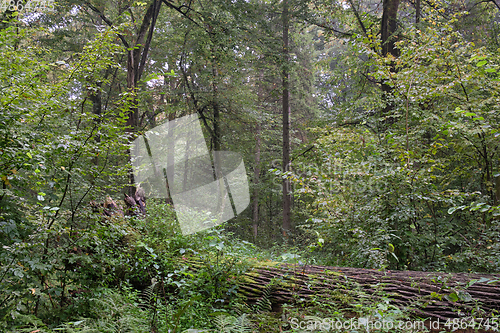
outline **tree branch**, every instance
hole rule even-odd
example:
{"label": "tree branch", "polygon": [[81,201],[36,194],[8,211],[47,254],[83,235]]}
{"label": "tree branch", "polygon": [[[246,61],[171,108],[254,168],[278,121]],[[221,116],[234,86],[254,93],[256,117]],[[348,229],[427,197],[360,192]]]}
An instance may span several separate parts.
{"label": "tree branch", "polygon": [[183,7],[188,7],[184,5],[183,5],[179,7],[174,6],[173,4],[165,0],[162,0],[163,3],[170,8],[173,9],[181,14],[193,23],[199,27],[201,27],[201,25],[188,16],[187,15],[187,14],[191,8],[189,6],[188,8],[190,9],[184,12],[182,10]]}
{"label": "tree branch", "polygon": [[153,9],[152,16],[152,20],[151,24],[149,28],[148,36],[145,44],[138,70],[137,76],[137,80],[139,81],[141,77],[144,70],[145,65],[153,34],[157,19],[159,12],[160,11],[162,2],[158,0],[154,0],[153,4],[152,5]]}
{"label": "tree branch", "polygon": [[471,8],[471,9],[480,4],[481,3],[486,3],[490,2],[494,4],[497,8],[498,9],[500,10],[500,4],[498,3],[494,0],[483,0],[476,2]]}
{"label": "tree branch", "polygon": [[311,146],[307,149],[301,153],[291,158],[291,162],[292,161],[299,157],[304,155],[311,150],[315,148],[315,146],[313,145]]}
{"label": "tree branch", "polygon": [[[90,2],[86,1],[85,4],[93,11],[97,13],[106,24],[110,27],[114,27],[113,23],[96,7],[91,4]],[[126,48],[129,48],[129,44],[128,43],[122,34],[118,34],[118,36]]]}
{"label": "tree branch", "polygon": [[367,30],[362,21],[358,11],[356,9],[352,0],[349,0],[349,3],[353,11],[358,22],[360,26],[363,31],[364,35],[367,36]]}
{"label": "tree branch", "polygon": [[331,31],[340,35],[345,36],[352,36],[353,34],[348,32],[344,32],[336,29],[332,27],[325,24],[308,20],[305,20],[309,23],[317,26]]}

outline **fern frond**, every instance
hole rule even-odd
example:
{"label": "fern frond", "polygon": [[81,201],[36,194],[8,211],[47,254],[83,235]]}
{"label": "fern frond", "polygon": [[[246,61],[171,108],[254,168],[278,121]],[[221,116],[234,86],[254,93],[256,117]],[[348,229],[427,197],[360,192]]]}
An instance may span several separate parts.
{"label": "fern frond", "polygon": [[217,329],[217,332],[224,333],[251,333],[251,323],[246,314],[236,317],[229,315],[220,315],[216,317],[215,321],[215,325]]}
{"label": "fern frond", "polygon": [[254,314],[255,313],[259,313],[268,312],[272,311],[272,303],[271,301],[272,293],[276,288],[279,283],[279,279],[273,278],[265,287],[263,291],[262,295],[257,301],[253,309]]}

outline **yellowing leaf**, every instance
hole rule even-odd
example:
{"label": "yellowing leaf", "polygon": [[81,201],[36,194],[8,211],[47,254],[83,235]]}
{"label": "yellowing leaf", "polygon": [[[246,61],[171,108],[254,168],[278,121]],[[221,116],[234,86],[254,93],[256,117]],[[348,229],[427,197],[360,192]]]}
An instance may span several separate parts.
{"label": "yellowing leaf", "polygon": [[10,185],[10,183],[6,176],[2,176],[2,178],[1,178],[5,185],[11,186]]}

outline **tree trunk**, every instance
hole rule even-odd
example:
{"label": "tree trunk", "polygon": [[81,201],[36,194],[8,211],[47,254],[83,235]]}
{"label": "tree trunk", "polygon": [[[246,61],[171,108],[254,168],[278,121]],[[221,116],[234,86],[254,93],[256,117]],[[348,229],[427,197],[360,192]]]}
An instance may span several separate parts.
{"label": "tree trunk", "polygon": [[[119,34],[118,36],[127,50],[127,89],[130,96],[131,106],[129,107],[128,118],[126,122],[127,130],[130,141],[134,140],[134,134],[138,126],[139,116],[137,92],[137,86],[145,67],[151,41],[156,23],[156,20],[160,10],[162,1],[158,0],[154,0],[152,4],[148,7],[136,36],[132,36],[133,42],[131,46],[123,34]],[[87,1],[86,6],[99,15],[99,18],[103,20],[109,27],[114,27],[114,23],[108,19],[104,14],[102,9],[97,8]],[[133,197],[136,191],[134,177],[132,169],[129,169],[129,177],[128,196]]]}
{"label": "tree trunk", "polygon": [[383,56],[391,55],[395,57],[399,56],[399,53],[395,46],[395,38],[394,34],[397,29],[397,17],[399,4],[399,0],[383,0],[383,12],[381,24],[381,31],[382,53]]}
{"label": "tree trunk", "polygon": [[[134,44],[131,49],[127,53],[127,87],[131,97],[130,99],[132,104],[129,110],[129,114],[126,124],[130,141],[135,139],[134,134],[139,125],[139,114],[137,93],[138,87],[138,83],[143,73],[148,55],[149,48],[152,38],[156,22],[161,6],[161,1],[155,0],[148,8],[145,14]],[[129,170],[129,179],[128,196],[133,197],[136,191],[133,171]],[[145,37],[148,31],[147,38]],[[125,47],[129,48],[127,44]]]}
{"label": "tree trunk", "polygon": [[[383,0],[383,12],[381,24],[381,38],[382,54],[385,58],[389,55],[395,58],[399,57],[399,52],[395,46],[395,37],[394,35],[397,29],[397,18],[399,3],[400,0]],[[385,123],[390,125],[394,123],[394,118],[392,118],[392,112],[394,108],[394,103],[391,99],[391,95],[394,88],[387,83],[382,81],[381,87],[383,92],[383,97],[385,101],[386,105],[382,112],[382,116],[386,117]],[[390,70],[391,72],[395,71],[394,65],[392,62]]]}
{"label": "tree trunk", "polygon": [[416,10],[416,14],[415,21],[417,25],[420,23],[421,7],[421,0],[416,0],[415,3]]}
{"label": "tree trunk", "polygon": [[494,178],[495,194],[494,199],[495,197],[494,203],[495,205],[499,205],[500,203],[500,175],[499,175]]}
{"label": "tree trunk", "polygon": [[[240,292],[246,296],[247,302],[256,302],[264,296],[264,292],[269,295],[270,302],[277,304],[303,302],[307,303],[316,299],[320,299],[325,302],[331,302],[348,311],[352,304],[361,302],[368,297],[372,299],[381,299],[386,296],[390,299],[390,303],[400,308],[410,307],[412,315],[446,322],[449,319],[469,316],[473,313],[478,318],[487,318],[495,311],[500,311],[500,274],[478,274],[456,273],[450,274],[434,272],[400,271],[381,271],[369,269],[321,266],[281,264],[273,267],[267,266],[257,266],[242,276],[243,282],[240,286]],[[466,289],[465,285],[474,279],[479,280]],[[479,313],[475,302],[479,302],[480,311]],[[462,315],[458,314],[457,310],[461,311]]]}
{"label": "tree trunk", "polygon": [[253,179],[254,187],[252,199],[252,210],[253,228],[253,232],[254,242],[258,241],[257,240],[258,232],[259,210],[259,189],[258,189],[260,174],[260,157],[261,135],[261,129],[260,118],[257,121],[255,137],[256,136],[255,158],[254,177]]}
{"label": "tree trunk", "polygon": [[[224,205],[226,193],[229,197],[233,209],[233,213],[236,215],[231,194],[226,180],[221,170],[222,162],[220,154],[221,148],[220,107],[218,97],[218,87],[217,83],[218,75],[218,69],[217,65],[218,59],[217,46],[216,41],[212,38],[211,56],[212,54],[212,97],[213,119],[213,135],[212,139],[213,143],[213,151],[217,152],[213,155],[213,159],[215,170],[214,180],[217,181],[218,190],[217,203],[217,207],[219,207],[219,213],[222,214],[224,210]],[[213,30],[210,25],[208,30],[213,37]]]}
{"label": "tree trunk", "polygon": [[[98,126],[101,122],[102,106],[102,99],[101,88],[102,82],[95,82],[95,90],[89,90],[89,97],[92,103],[92,112],[96,117],[94,121]],[[92,163],[96,166],[100,165],[99,164],[99,160],[97,151],[95,155],[92,159]],[[101,135],[97,134],[94,139],[96,143],[100,143],[100,136]],[[94,177],[95,176],[91,175],[91,183],[94,184]],[[106,72],[105,79],[107,75]]]}
{"label": "tree trunk", "polygon": [[[283,84],[283,92],[282,101],[283,105],[282,109],[283,115],[283,172],[290,171],[290,140],[289,136],[290,128],[290,113],[291,113],[289,101],[290,98],[289,85],[289,25],[288,0],[283,0],[283,11],[282,15],[283,23]],[[291,228],[291,223],[290,219],[291,211],[291,193],[290,182],[287,176],[283,181],[283,221],[282,223],[283,235],[286,239]]]}

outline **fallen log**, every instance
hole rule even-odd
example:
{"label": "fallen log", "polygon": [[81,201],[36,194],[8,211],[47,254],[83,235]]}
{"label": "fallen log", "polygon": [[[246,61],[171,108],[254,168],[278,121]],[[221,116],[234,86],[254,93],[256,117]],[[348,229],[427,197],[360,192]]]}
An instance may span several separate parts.
{"label": "fallen log", "polygon": [[[285,303],[307,302],[319,297],[323,300],[344,303],[359,302],[362,297],[373,299],[389,298],[390,304],[409,311],[413,317],[427,318],[445,322],[450,319],[472,317],[488,318],[500,314],[500,274],[439,273],[435,272],[401,271],[380,270],[342,267],[332,267],[308,265],[274,264],[276,265],[257,265],[244,274],[240,290],[249,302],[259,302],[267,285],[274,284],[269,297],[274,306]],[[341,297],[332,293],[337,290],[342,292]]]}

